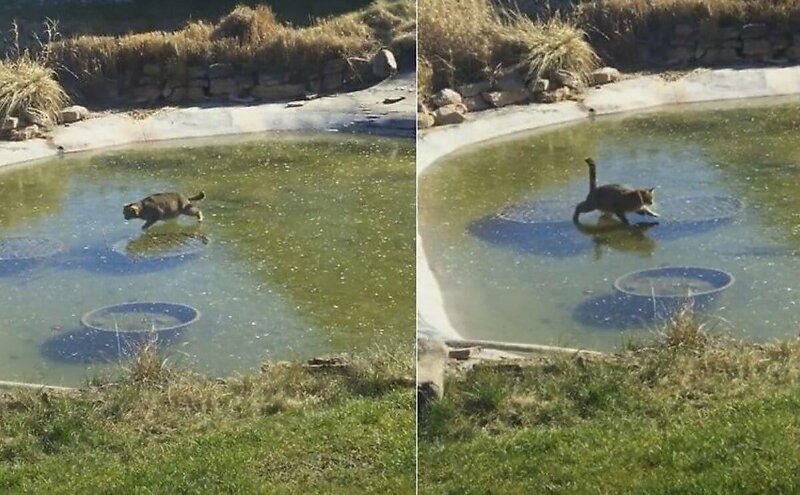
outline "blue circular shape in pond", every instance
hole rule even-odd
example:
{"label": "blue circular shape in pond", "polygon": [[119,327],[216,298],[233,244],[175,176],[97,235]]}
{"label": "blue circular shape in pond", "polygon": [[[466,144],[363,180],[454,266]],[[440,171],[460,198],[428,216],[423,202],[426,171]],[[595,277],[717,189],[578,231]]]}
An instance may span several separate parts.
{"label": "blue circular shape in pond", "polygon": [[703,311],[713,306],[721,292],[733,285],[735,279],[732,274],[722,270],[704,267],[668,266],[631,272],[616,279],[613,286],[617,293],[631,305],[639,308],[638,312],[654,312],[653,317],[658,317],[658,313],[668,317],[688,304],[696,311]]}
{"label": "blue circular shape in pond", "polygon": [[0,239],[0,275],[12,275],[26,268],[33,266],[37,263],[52,257],[60,253],[65,249],[64,244],[57,240],[45,237],[23,236],[9,237]]}
{"label": "blue circular shape in pond", "polygon": [[[133,302],[107,306],[90,311],[81,317],[81,323],[86,327],[93,330],[115,333],[130,333],[134,334],[156,332],[154,333],[169,332],[182,329],[200,319],[200,313],[197,309],[184,304],[165,302]],[[117,318],[124,318],[123,326],[119,327]],[[128,316],[135,315],[136,321]]]}

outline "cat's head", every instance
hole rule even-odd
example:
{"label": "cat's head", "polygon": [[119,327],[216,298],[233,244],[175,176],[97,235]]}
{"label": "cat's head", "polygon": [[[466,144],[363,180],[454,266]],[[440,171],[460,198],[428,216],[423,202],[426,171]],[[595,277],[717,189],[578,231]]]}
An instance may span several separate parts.
{"label": "cat's head", "polygon": [[654,188],[650,188],[648,189],[644,189],[640,190],[640,196],[644,205],[648,205],[649,206],[653,205],[654,201]]}
{"label": "cat's head", "polygon": [[128,220],[135,218],[138,218],[141,212],[141,205],[137,203],[130,203],[123,206],[123,214],[125,219]]}

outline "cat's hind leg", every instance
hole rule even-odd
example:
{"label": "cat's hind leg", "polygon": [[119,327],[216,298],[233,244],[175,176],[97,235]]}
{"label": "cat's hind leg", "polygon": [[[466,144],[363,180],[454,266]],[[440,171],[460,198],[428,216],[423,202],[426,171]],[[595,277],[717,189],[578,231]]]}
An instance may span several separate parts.
{"label": "cat's hind leg", "polygon": [[575,209],[573,215],[572,219],[573,223],[579,223],[579,215],[583,213],[588,213],[595,210],[595,206],[586,201],[585,201],[578,204]]}

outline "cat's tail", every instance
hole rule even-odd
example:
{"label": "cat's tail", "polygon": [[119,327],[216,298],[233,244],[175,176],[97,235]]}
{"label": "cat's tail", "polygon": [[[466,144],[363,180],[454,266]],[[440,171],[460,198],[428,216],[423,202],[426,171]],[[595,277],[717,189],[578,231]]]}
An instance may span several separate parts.
{"label": "cat's tail", "polygon": [[205,198],[205,194],[204,191],[200,191],[197,195],[187,198],[191,201],[199,201]]}
{"label": "cat's tail", "polygon": [[596,168],[594,160],[591,158],[586,158],[585,160],[589,168],[590,186],[590,192],[594,191],[597,187],[596,174]]}

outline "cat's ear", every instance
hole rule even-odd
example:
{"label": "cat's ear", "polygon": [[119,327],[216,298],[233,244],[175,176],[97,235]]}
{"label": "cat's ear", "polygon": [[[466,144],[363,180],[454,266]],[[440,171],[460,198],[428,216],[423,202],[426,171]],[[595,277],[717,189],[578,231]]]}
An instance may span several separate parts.
{"label": "cat's ear", "polygon": [[651,189],[650,187],[647,191],[652,194],[654,193],[654,189],[655,189],[653,186]]}

